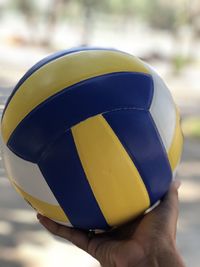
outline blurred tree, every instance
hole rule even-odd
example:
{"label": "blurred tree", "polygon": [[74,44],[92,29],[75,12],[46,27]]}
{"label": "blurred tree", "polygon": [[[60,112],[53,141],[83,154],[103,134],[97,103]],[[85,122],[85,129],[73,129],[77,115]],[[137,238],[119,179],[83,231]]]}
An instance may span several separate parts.
{"label": "blurred tree", "polygon": [[198,0],[187,0],[186,3],[186,12],[189,25],[191,25],[193,29],[195,37],[200,37],[200,1]]}
{"label": "blurred tree", "polygon": [[108,9],[111,13],[115,13],[119,15],[124,18],[124,21],[129,20],[127,19],[139,18],[144,21],[145,21],[151,26],[154,28],[160,29],[164,29],[173,30],[175,26],[176,18],[176,10],[174,5],[173,2],[170,2],[162,0],[150,0],[152,1],[146,0],[109,0],[108,3],[109,9]]}
{"label": "blurred tree", "polygon": [[70,0],[74,2],[76,1],[79,6],[80,14],[82,14],[82,28],[81,41],[80,39],[81,45],[88,45],[93,31],[95,19],[95,14],[96,14],[100,11],[105,11],[106,7],[107,7],[108,1],[104,0],[99,1],[87,0]]}
{"label": "blurred tree", "polygon": [[[70,16],[71,9],[72,9],[74,5],[78,5],[78,14],[76,14],[76,21],[80,21],[81,23],[81,32],[80,41],[81,45],[88,45],[92,34],[95,20],[94,18],[96,13],[101,10],[104,10],[105,7],[107,2],[106,0],[97,1],[89,0],[49,0],[49,3],[47,8],[45,12],[46,30],[46,32],[42,41],[42,44],[46,46],[50,46],[52,38],[51,37],[54,31],[56,26],[63,16],[64,12],[65,14],[64,20],[65,18],[66,20],[66,16]],[[68,12],[65,13],[65,12],[68,8]]]}
{"label": "blurred tree", "polygon": [[52,33],[53,35],[56,27],[57,22],[58,23],[63,11],[66,7],[70,0],[51,0],[45,12],[45,16],[46,26],[45,33],[42,41],[41,44],[45,46],[49,46],[51,45],[52,37]]}
{"label": "blurred tree", "polygon": [[[45,14],[46,12],[45,18],[46,16],[46,33],[42,41],[43,45],[50,46],[52,37],[51,39],[52,34],[55,29],[56,25],[63,16],[64,12],[65,14],[65,18],[66,20],[66,16],[71,16],[71,11],[73,8],[73,6],[77,5],[78,7],[78,15],[77,13],[75,14],[76,18],[76,21],[80,21],[81,23],[81,32],[80,41],[81,45],[88,45],[93,31],[94,23],[95,19],[94,18],[95,14],[100,10],[103,10],[107,2],[106,0],[97,1],[89,0],[50,0],[49,2],[48,9],[47,7]],[[68,8],[67,7],[69,8],[66,13],[65,10]]]}
{"label": "blurred tree", "polygon": [[14,7],[16,7],[22,14],[27,20],[29,22],[30,22],[35,19],[34,18],[36,10],[36,6],[34,1],[24,0],[15,0],[13,3]]}
{"label": "blurred tree", "polygon": [[2,15],[5,7],[4,4],[5,6],[5,1],[0,1],[0,21],[2,19]]}
{"label": "blurred tree", "polygon": [[146,1],[141,1],[143,2],[142,11],[142,17],[148,21],[150,25],[154,28],[173,31],[175,29],[176,21],[176,10],[174,7],[173,3],[169,3],[168,1],[154,0],[149,1],[145,0]]}
{"label": "blurred tree", "polygon": [[[175,0],[171,1],[159,0],[103,0],[99,1],[89,0],[47,0],[43,1],[35,0],[16,0],[14,1],[10,1],[15,8],[22,14],[30,31],[30,42],[35,43],[39,41],[37,28],[40,23],[44,26],[45,30],[42,40],[42,45],[51,45],[52,37],[53,33],[55,33],[56,27],[62,20],[66,20],[66,24],[68,23],[72,24],[74,19],[76,27],[80,27],[80,42],[83,46],[89,44],[95,27],[95,23],[99,22],[102,18],[101,14],[104,14],[104,17],[111,24],[112,29],[117,27],[121,30],[126,28],[131,25],[137,20],[146,22],[150,26],[155,29],[168,30],[172,32],[175,38],[178,34],[179,29],[184,25],[189,25],[194,28],[196,35],[200,36],[200,0]],[[117,22],[113,20],[117,17]]]}
{"label": "blurred tree", "polygon": [[14,0],[16,1],[11,1],[11,5],[19,11],[24,18],[28,27],[30,31],[30,34],[29,39],[30,43],[35,43],[36,38],[35,37],[35,29],[37,25],[36,20],[37,22],[35,14],[37,13],[37,6],[35,5],[35,1],[23,0]]}

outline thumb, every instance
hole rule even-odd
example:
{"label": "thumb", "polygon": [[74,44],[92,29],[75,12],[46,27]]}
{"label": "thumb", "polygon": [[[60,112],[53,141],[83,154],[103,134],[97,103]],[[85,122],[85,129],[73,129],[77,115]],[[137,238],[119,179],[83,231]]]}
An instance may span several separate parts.
{"label": "thumb", "polygon": [[61,225],[40,214],[37,214],[37,217],[41,224],[51,233],[67,240],[71,242],[77,246],[78,247],[86,251],[87,251],[88,247],[89,238],[87,232],[83,230],[80,230]]}

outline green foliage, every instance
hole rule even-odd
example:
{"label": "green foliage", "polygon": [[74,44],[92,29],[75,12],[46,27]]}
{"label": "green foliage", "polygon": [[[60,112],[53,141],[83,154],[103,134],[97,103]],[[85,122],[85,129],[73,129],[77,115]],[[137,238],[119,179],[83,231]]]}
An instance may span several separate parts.
{"label": "green foliage", "polygon": [[103,0],[99,1],[89,0],[71,0],[72,3],[76,3],[81,6],[79,7],[82,8],[89,8],[95,12],[95,11],[104,10],[106,9],[107,5],[107,3],[110,1]]}
{"label": "green foliage", "polygon": [[24,13],[28,16],[29,15],[31,15],[37,11],[37,6],[36,1],[32,0],[33,1],[25,0],[15,0],[10,2],[11,8],[16,9],[16,10],[22,12],[20,13]]}
{"label": "green foliage", "polygon": [[107,8],[106,13],[113,13],[121,15],[132,15],[136,16],[141,17],[141,15],[145,10],[145,5],[147,8],[147,6],[149,2],[148,0],[109,0],[107,2]]}
{"label": "green foliage", "polygon": [[173,5],[169,5],[169,3],[164,1],[156,0],[150,0],[152,1],[146,0],[110,0],[106,2],[108,2],[109,10],[111,12],[117,13],[123,15],[133,15],[142,19],[149,23],[152,27],[163,29],[168,29],[172,30],[176,27],[177,12],[174,7]]}
{"label": "green foliage", "polygon": [[190,117],[183,120],[182,125],[183,132],[185,136],[193,138],[200,138],[200,117]]}
{"label": "green foliage", "polygon": [[172,59],[172,63],[173,67],[175,73],[178,74],[183,70],[183,68],[191,62],[191,60],[187,57],[179,53],[177,55],[176,53]]}
{"label": "green foliage", "polygon": [[[123,17],[129,18],[133,17],[139,18],[145,21],[150,25],[155,28],[163,29],[167,29],[172,31],[179,25],[185,21],[182,15],[186,16],[186,12],[182,12],[180,16],[177,9],[172,2],[161,0],[99,0],[57,0],[58,4],[62,7],[62,11],[60,15],[65,14],[66,17],[70,17],[74,16],[78,20],[80,17],[80,13],[87,15],[88,11],[91,12],[93,17],[98,13],[103,13],[111,15],[116,14]],[[40,0],[15,0],[11,1],[12,7],[21,12],[27,15],[35,14],[36,17],[40,12],[37,10],[40,9]],[[49,5],[45,6],[47,10],[52,5],[52,1],[49,0]],[[44,9],[42,12],[45,13]]]}
{"label": "green foliage", "polygon": [[151,0],[143,6],[143,10],[141,12],[141,16],[147,21],[148,21],[151,26],[155,28],[165,29],[174,30],[176,23],[176,15],[177,17],[176,11],[173,5],[169,5],[168,2],[161,1],[157,0]]}

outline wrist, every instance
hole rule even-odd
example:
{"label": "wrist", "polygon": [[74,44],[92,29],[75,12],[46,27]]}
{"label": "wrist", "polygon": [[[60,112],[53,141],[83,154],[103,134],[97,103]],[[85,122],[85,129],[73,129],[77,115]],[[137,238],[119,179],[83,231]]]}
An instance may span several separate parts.
{"label": "wrist", "polygon": [[[153,254],[148,256],[148,264],[143,266],[141,264],[141,267],[149,266],[154,267],[185,267],[185,266],[181,258],[176,246],[175,242],[171,242],[169,243],[167,242],[163,245],[162,245],[158,248],[152,253]],[[139,264],[138,267],[140,267]]]}
{"label": "wrist", "polygon": [[125,267],[127,267],[175,267],[185,267],[185,266],[176,247],[176,245],[174,241],[170,242],[165,242],[165,241],[161,243],[163,244],[158,244],[154,246],[151,247],[151,248],[143,259],[135,265],[130,265]]}

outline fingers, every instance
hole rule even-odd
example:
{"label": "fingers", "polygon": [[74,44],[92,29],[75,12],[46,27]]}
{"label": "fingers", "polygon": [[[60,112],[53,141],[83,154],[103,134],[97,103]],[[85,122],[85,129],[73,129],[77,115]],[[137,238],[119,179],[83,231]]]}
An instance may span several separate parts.
{"label": "fingers", "polygon": [[37,214],[37,217],[40,222],[47,230],[53,234],[63,238],[71,242],[80,248],[86,251],[87,251],[88,247],[89,238],[86,232],[65,226],[59,224],[51,220],[46,217],[42,216],[41,214]]}
{"label": "fingers", "polygon": [[177,221],[179,206],[178,193],[178,189],[180,186],[180,181],[176,180],[171,185],[169,191],[161,203],[160,208],[163,209],[163,212],[166,212],[168,216],[168,218],[170,218],[176,221]]}
{"label": "fingers", "polygon": [[169,192],[164,201],[165,201],[166,206],[168,206],[169,221],[169,225],[168,229],[171,230],[172,236],[173,234],[174,239],[176,238],[177,224],[178,217],[179,211],[179,203],[178,194],[178,190],[181,184],[181,182],[177,180],[172,183],[172,184]]}
{"label": "fingers", "polygon": [[50,232],[55,235],[57,235],[63,238],[67,238],[67,234],[65,230],[64,228],[63,230],[64,226],[63,228],[58,224],[54,222],[46,217],[42,216],[41,214],[37,214],[37,217],[41,224]]}
{"label": "fingers", "polygon": [[177,180],[172,183],[169,191],[160,204],[155,210],[155,212],[158,216],[159,218],[165,226],[165,230],[167,230],[175,239],[176,233],[177,224],[179,209],[178,192],[178,188],[179,188],[181,184],[180,181]]}
{"label": "fingers", "polygon": [[181,181],[179,180],[174,180],[173,184],[172,182],[172,187],[177,190],[179,189],[181,185]]}
{"label": "fingers", "polygon": [[134,220],[122,225],[112,229],[108,232],[107,231],[105,235],[113,239],[114,240],[126,240],[130,239],[130,237],[134,234],[138,227],[138,226],[143,218],[143,215],[135,219]]}

